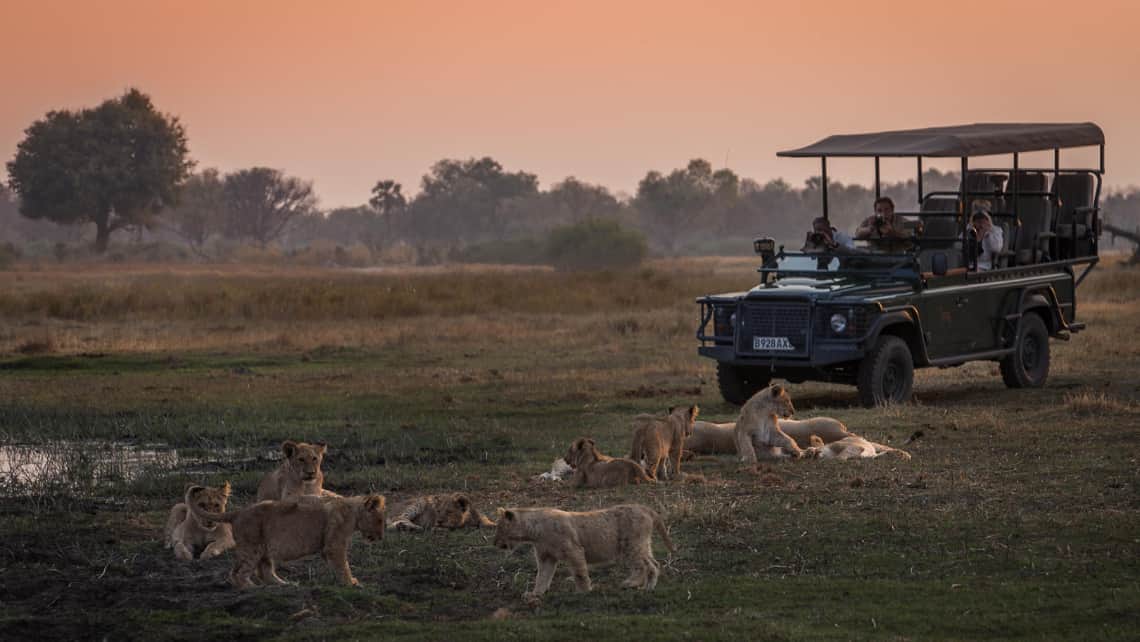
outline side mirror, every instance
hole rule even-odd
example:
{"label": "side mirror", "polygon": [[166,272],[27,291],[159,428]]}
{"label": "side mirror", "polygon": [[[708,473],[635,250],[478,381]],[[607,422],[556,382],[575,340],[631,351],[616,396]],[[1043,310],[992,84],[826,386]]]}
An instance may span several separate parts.
{"label": "side mirror", "polygon": [[776,244],[775,239],[768,237],[756,238],[753,242],[754,252],[761,256],[763,265],[768,265],[774,259]]}
{"label": "side mirror", "polygon": [[932,273],[937,276],[945,276],[948,270],[948,262],[947,255],[943,252],[938,252],[931,255],[931,265]]}

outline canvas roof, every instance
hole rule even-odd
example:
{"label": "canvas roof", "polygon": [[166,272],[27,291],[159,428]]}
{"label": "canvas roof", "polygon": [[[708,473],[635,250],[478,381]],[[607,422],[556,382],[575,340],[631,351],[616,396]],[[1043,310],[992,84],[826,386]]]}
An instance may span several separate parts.
{"label": "canvas roof", "polygon": [[941,157],[955,157],[989,155],[1099,145],[1104,143],[1103,131],[1093,122],[1080,123],[989,123],[847,135],[834,135],[803,148],[778,152],[777,156],[792,157],[911,157],[918,156]]}

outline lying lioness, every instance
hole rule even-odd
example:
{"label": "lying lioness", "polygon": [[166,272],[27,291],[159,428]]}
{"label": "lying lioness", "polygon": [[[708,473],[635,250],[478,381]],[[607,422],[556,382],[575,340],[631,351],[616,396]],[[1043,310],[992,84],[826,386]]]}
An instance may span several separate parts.
{"label": "lying lioness", "polygon": [[351,573],[348,562],[348,551],[353,532],[358,530],[370,541],[383,539],[385,527],[385,498],[379,494],[357,497],[299,497],[278,501],[262,501],[235,512],[223,513],[210,512],[198,505],[197,499],[206,490],[198,485],[187,490],[185,502],[200,519],[232,524],[236,543],[235,564],[229,576],[230,583],[239,588],[254,586],[251,578],[254,573],[265,583],[288,584],[277,576],[275,566],[278,561],[289,561],[320,552],[344,584],[360,585]]}
{"label": "lying lioness", "polygon": [[475,509],[467,495],[460,493],[424,496],[394,506],[393,512],[397,515],[388,521],[387,528],[401,530],[428,530],[437,527],[449,529],[495,527],[494,523]]}
{"label": "lying lioness", "polygon": [[664,523],[658,514],[646,506],[632,504],[585,512],[570,512],[548,508],[518,509],[501,510],[494,542],[497,547],[507,550],[526,543],[533,544],[538,570],[534,590],[524,595],[529,599],[537,598],[549,589],[558,563],[565,562],[571,567],[578,590],[591,591],[588,564],[608,562],[620,558],[634,568],[623,587],[651,590],[656,586],[660,571],[651,549],[652,530],[656,529],[670,552],[676,552]]}
{"label": "lying lioness", "polygon": [[825,444],[823,440],[813,434],[810,438],[811,446],[805,450],[805,456],[822,459],[836,459],[840,460],[864,458],[874,458],[884,454],[891,453],[907,460],[911,459],[911,455],[905,451],[870,441],[856,435],[850,435],[840,440]]}
{"label": "lying lioness", "polygon": [[[201,519],[192,513],[186,502],[180,502],[172,508],[165,527],[165,547],[173,549],[177,559],[188,561],[195,558],[208,559],[221,554],[235,545],[230,525]],[[220,487],[203,489],[196,499],[199,506],[205,510],[224,514],[231,490],[228,480]]]}
{"label": "lying lioness", "polygon": [[580,438],[573,442],[565,458],[568,464],[575,469],[573,481],[575,486],[596,488],[617,486],[633,483],[652,482],[641,466],[632,460],[607,457],[598,452],[595,441],[589,438]]}
{"label": "lying lioness", "polygon": [[[694,425],[693,434],[685,441],[684,448],[698,454],[736,454],[735,433],[736,422],[720,423],[697,421]],[[802,420],[790,419],[779,419],[779,426],[783,433],[792,438],[800,448],[810,447],[810,436],[817,435],[826,443],[837,441],[850,435],[846,426],[839,420],[829,417],[816,417]],[[783,450],[772,447],[765,447],[753,440],[758,456],[777,457],[783,456]],[[762,447],[766,452],[761,452]]]}
{"label": "lying lioness", "polygon": [[324,476],[321,469],[323,458],[327,451],[327,446],[320,442],[312,444],[287,440],[282,443],[283,460],[281,465],[263,478],[258,487],[257,500],[279,500],[302,495],[336,495],[323,489]]}

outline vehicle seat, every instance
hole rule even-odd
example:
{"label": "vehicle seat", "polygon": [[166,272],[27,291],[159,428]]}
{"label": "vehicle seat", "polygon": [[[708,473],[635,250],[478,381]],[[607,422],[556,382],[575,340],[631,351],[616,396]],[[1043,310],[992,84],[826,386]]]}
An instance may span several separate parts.
{"label": "vehicle seat", "polygon": [[1055,236],[1051,230],[1051,204],[1045,195],[1047,188],[1047,178],[1042,172],[1020,171],[1013,177],[1019,195],[1014,199],[1014,184],[1009,191],[1010,199],[1015,201],[1015,211],[1022,224],[1017,229],[1012,248],[1016,265],[1026,265],[1040,262],[1048,256],[1051,239]]}
{"label": "vehicle seat", "polygon": [[958,198],[950,196],[929,196],[924,199],[920,209],[921,213],[934,212],[952,212],[958,214],[954,216],[937,216],[923,217],[924,229],[923,236],[933,239],[948,239],[946,240],[932,240],[930,244],[923,244],[927,246],[947,246],[953,242],[950,238],[958,238],[960,233]]}
{"label": "vehicle seat", "polygon": [[1054,181],[1053,190],[1058,203],[1058,208],[1055,232],[1058,239],[1058,259],[1064,259],[1092,255],[1094,230],[1093,225],[1095,192],[1094,175],[1087,173],[1058,175]]}

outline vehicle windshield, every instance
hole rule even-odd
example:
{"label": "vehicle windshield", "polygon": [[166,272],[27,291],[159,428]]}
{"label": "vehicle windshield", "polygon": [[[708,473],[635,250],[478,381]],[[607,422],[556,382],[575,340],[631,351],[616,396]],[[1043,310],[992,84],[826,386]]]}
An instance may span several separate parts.
{"label": "vehicle windshield", "polygon": [[838,254],[826,253],[807,253],[796,251],[785,251],[780,253],[765,267],[760,268],[760,272],[775,275],[779,278],[793,276],[884,275],[895,273],[899,270],[913,270],[915,263],[914,253],[899,253],[893,254],[862,252]]}

